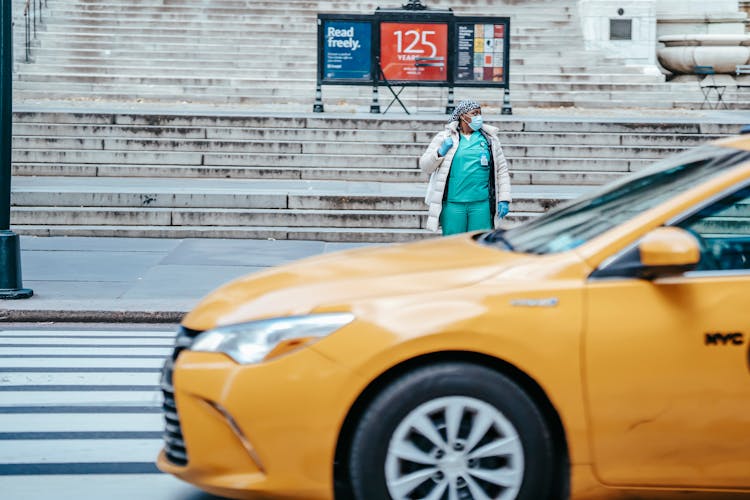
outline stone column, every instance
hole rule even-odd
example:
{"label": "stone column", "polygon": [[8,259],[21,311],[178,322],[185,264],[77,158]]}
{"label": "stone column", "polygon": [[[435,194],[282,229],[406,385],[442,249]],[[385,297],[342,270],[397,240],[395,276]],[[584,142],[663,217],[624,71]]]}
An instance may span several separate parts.
{"label": "stone column", "polygon": [[585,44],[588,50],[600,50],[607,54],[623,59],[626,65],[640,67],[644,73],[662,75],[656,64],[656,0],[579,0],[579,11],[581,19]]}

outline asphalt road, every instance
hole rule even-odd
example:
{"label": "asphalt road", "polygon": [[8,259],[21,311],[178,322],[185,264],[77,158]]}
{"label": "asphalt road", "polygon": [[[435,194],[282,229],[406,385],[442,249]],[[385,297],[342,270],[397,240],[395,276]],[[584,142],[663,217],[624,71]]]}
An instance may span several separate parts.
{"label": "asphalt road", "polygon": [[158,387],[160,369],[166,355],[171,351],[176,325],[124,325],[0,324],[0,490],[3,500],[47,500],[51,498],[86,500],[207,500],[218,499],[155,469],[154,461],[162,444],[161,394]]}

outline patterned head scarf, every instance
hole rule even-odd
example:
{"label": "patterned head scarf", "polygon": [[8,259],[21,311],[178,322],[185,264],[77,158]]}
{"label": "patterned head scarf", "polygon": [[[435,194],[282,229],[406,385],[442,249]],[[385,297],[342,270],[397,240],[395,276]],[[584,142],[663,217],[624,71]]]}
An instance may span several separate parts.
{"label": "patterned head scarf", "polygon": [[481,108],[480,104],[474,100],[461,100],[456,106],[448,122],[458,121],[460,116],[473,110]]}

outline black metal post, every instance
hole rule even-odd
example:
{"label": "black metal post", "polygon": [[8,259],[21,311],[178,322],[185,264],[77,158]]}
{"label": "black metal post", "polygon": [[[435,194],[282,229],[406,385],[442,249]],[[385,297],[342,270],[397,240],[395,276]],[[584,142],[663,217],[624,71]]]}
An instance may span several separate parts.
{"label": "black metal post", "polygon": [[24,11],[25,38],[25,62],[28,63],[30,62],[30,42],[31,38],[30,29],[30,25],[29,10],[27,5]]}
{"label": "black metal post", "polygon": [[0,299],[14,299],[27,298],[33,295],[33,290],[23,288],[22,281],[19,237],[10,230],[10,214],[12,143],[12,72],[13,68],[12,51],[12,1],[2,0],[0,26],[0,209]]}
{"label": "black metal post", "polygon": [[378,114],[381,112],[379,102],[379,94],[378,85],[376,81],[373,86],[372,102],[370,108],[370,113],[374,114]]}
{"label": "black metal post", "polygon": [[504,88],[504,93],[503,102],[501,112],[502,115],[513,115],[510,99],[510,92],[508,88]]}
{"label": "black metal post", "polygon": [[454,94],[454,90],[452,86],[451,85],[448,89],[448,100],[445,111],[445,114],[452,114],[455,109]]}
{"label": "black metal post", "polygon": [[316,88],[315,102],[313,108],[313,112],[320,113],[324,112],[324,105],[322,99],[322,87],[320,83],[317,83]]}

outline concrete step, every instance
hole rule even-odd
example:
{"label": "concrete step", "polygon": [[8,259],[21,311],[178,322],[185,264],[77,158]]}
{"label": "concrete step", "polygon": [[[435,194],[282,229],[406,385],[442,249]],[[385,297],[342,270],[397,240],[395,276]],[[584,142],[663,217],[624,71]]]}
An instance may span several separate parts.
{"label": "concrete step", "polygon": [[[231,106],[240,106],[255,110],[265,109],[292,112],[305,112],[312,108],[312,99],[301,96],[285,96],[274,93],[269,94],[260,92],[250,95],[232,95],[217,93],[191,93],[172,88],[163,87],[160,91],[132,93],[93,93],[84,91],[65,93],[46,93],[40,90],[18,90],[14,94],[18,102],[41,102],[60,105],[75,104],[82,102],[94,104],[109,103],[113,105],[143,103],[158,106],[162,105]],[[614,98],[606,94],[597,96],[595,93],[562,100],[553,96],[545,98],[512,98],[513,106],[523,108],[550,108],[573,107],[592,109],[624,109],[629,108],[670,109],[701,109],[701,99],[697,98],[691,101],[651,100],[638,101],[631,95],[625,95]],[[370,107],[371,99],[355,96],[334,98],[329,96],[323,101],[327,112],[358,113],[367,112]],[[445,108],[446,99],[436,98],[427,99],[401,99],[411,112],[424,113],[436,113]],[[481,97],[481,101],[487,106],[499,108],[503,102],[500,97],[492,99]],[[734,109],[748,109],[749,101],[726,101]],[[385,109],[387,102],[381,101],[381,109]],[[392,109],[398,112],[397,106]],[[474,92],[471,97],[477,97]]]}
{"label": "concrete step", "polygon": [[247,140],[272,140],[281,142],[288,141],[318,141],[363,142],[414,143],[419,133],[423,143],[433,138],[427,134],[405,130],[333,130],[326,128],[264,128],[226,127],[177,127],[110,125],[88,125],[41,123],[30,123],[16,122],[13,129],[15,138],[45,137],[54,138],[84,138],[95,137],[101,140],[108,138],[171,139]]}
{"label": "concrete step", "polygon": [[[193,62],[192,68],[200,67],[198,63],[205,63],[211,66],[225,66],[229,69],[241,67],[262,68],[270,70],[315,68],[315,59],[309,56],[287,59],[284,53],[281,61],[262,47],[245,47],[241,54],[235,51],[219,52],[202,47],[193,49],[189,48],[192,58],[183,53],[172,57],[169,52],[164,52],[161,57],[156,57],[153,50],[129,51],[127,57],[120,56],[114,57],[111,52],[103,54],[101,50],[87,53],[94,57],[82,58],[73,56],[82,52],[78,50],[64,51],[57,47],[39,47],[33,51],[33,62],[27,64],[19,63],[16,69],[31,72],[40,67],[46,71],[53,72],[62,70],[77,73],[95,72],[96,67],[104,67],[110,71],[120,68],[124,71],[154,69],[158,64],[166,68],[182,69],[186,63]],[[563,75],[560,69],[566,60],[549,56],[539,57],[519,53],[513,55],[510,60],[512,70],[529,79],[528,75],[542,73]],[[620,81],[613,82],[625,84],[636,84],[642,81],[632,81],[627,74],[622,74]],[[644,83],[664,83],[662,79],[645,74],[651,79]],[[687,84],[670,83],[676,88]],[[595,83],[595,77],[590,77],[587,83]],[[612,74],[598,77],[601,82],[604,76],[613,77]],[[599,63],[590,62],[590,68]],[[565,81],[559,78],[552,82]],[[612,68],[614,74],[619,72]]]}
{"label": "concrete step", "polygon": [[[169,68],[200,67],[202,71],[208,68],[226,70],[247,69],[303,70],[316,69],[316,62],[307,58],[301,58],[295,61],[277,61],[265,60],[255,57],[249,57],[238,60],[236,56],[226,56],[223,60],[216,56],[207,55],[202,57],[194,53],[192,58],[186,54],[181,59],[176,57],[152,58],[150,53],[148,58],[129,58],[105,56],[85,57],[69,57],[53,56],[35,51],[34,63],[18,65],[18,69],[28,73],[38,72],[59,71],[63,67],[66,71],[77,72],[95,72],[95,68],[103,68],[110,72],[122,69],[139,69],[143,71],[161,68]],[[259,47],[259,55],[263,52]]]}
{"label": "concrete step", "polygon": [[[277,81],[284,81],[285,90],[308,90],[314,83],[316,76],[315,66],[299,67],[289,67],[278,69],[262,69],[262,78],[259,74],[259,68],[240,65],[223,67],[215,62],[201,67],[199,71],[191,70],[187,63],[183,66],[175,64],[151,68],[146,65],[131,66],[121,65],[90,66],[86,65],[52,65],[33,63],[24,68],[23,76],[19,76],[19,82],[37,82],[48,83],[50,79],[49,75],[65,75],[68,82],[75,76],[77,82],[86,82],[90,90],[104,90],[102,83],[107,81],[111,85],[121,81],[127,81],[136,88],[132,80],[136,77],[140,83],[144,77],[154,84],[180,85],[184,83],[197,87],[201,86],[203,82],[196,83],[195,77],[205,75],[215,83],[211,86],[223,85],[223,81],[239,78],[247,85],[251,85],[253,90],[265,89],[279,93]],[[540,92],[567,93],[581,91],[643,93],[659,92],[671,95],[675,92],[688,93],[702,96],[697,85],[691,84],[668,84],[656,81],[647,81],[623,83],[617,80],[607,81],[535,81],[528,75],[523,75],[524,79],[511,85],[511,91],[533,96]],[[336,89],[337,94],[371,94],[371,87],[351,87]],[[236,88],[235,93],[246,92],[250,89]],[[30,87],[22,83],[24,89]],[[211,87],[205,86],[207,91]]]}
{"label": "concrete step", "polygon": [[[229,81],[220,86],[184,85],[179,83],[147,84],[141,87],[134,83],[128,83],[121,86],[116,83],[101,85],[81,83],[63,87],[65,91],[45,91],[42,82],[18,82],[14,95],[19,102],[37,99],[44,102],[55,101],[68,101],[125,103],[148,102],[171,104],[184,103],[200,103],[220,105],[239,104],[256,105],[254,112],[278,103],[277,111],[296,112],[306,112],[312,109],[314,87],[285,90],[270,88],[234,88]],[[651,92],[631,93],[623,91],[611,92],[588,91],[554,92],[531,92],[515,91],[511,90],[510,101],[514,107],[577,107],[594,109],[607,108],[606,103],[613,102],[624,108],[672,109],[686,103],[692,109],[703,104],[703,97],[697,93],[684,94],[678,102],[670,92]],[[323,103],[327,111],[353,113],[368,112],[373,99],[365,89],[355,92],[341,92],[337,89],[323,90]],[[447,101],[445,88],[441,92],[404,91],[400,101],[411,111],[422,113],[437,113],[445,109]],[[457,99],[467,97],[478,99],[486,107],[499,109],[503,103],[502,92],[487,90],[456,94]],[[727,107],[737,105],[741,110],[748,101],[740,94],[731,93],[725,100]],[[383,112],[391,101],[387,98],[381,98],[379,102]],[[400,113],[400,106],[394,102],[390,113]],[[99,91],[88,90],[91,88],[103,89]]]}
{"label": "concrete step", "polygon": [[49,224],[54,225],[192,226],[262,226],[338,228],[362,228],[423,229],[426,218],[426,211],[329,210],[269,209],[161,208],[92,207],[40,207],[12,207],[11,214],[14,224],[27,225]]}
{"label": "concrete step", "polygon": [[[245,36],[249,40],[261,40],[264,35],[284,32],[291,35],[284,38],[289,41],[298,41],[302,39],[316,39],[317,25],[315,19],[303,20],[296,18],[292,21],[280,22],[265,22],[252,19],[241,23],[212,23],[196,18],[201,24],[181,23],[142,24],[134,23],[127,25],[112,25],[105,23],[71,24],[47,23],[37,26],[37,34],[42,33],[47,38],[93,39],[105,38],[104,34],[110,34],[110,39],[126,38],[131,35],[138,34],[140,39],[155,41],[170,39],[190,41],[190,37],[221,40],[221,29],[226,29],[226,39],[239,39]],[[546,44],[553,45],[563,42],[573,42],[573,47],[581,47],[579,33],[574,29],[561,29],[557,26],[549,26],[548,28],[531,32],[512,32],[511,44]]]}
{"label": "concrete step", "polygon": [[[238,61],[237,53],[211,51],[208,47],[205,52],[200,49],[189,52],[177,51],[173,49],[165,50],[158,50],[154,48],[136,53],[130,49],[122,48],[116,45],[111,48],[98,49],[85,44],[80,48],[65,46],[39,46],[34,48],[34,59],[39,63],[72,61],[88,59],[110,61],[141,61],[145,63],[163,60],[169,63],[173,61],[208,60],[218,63],[229,62],[249,63],[257,61],[265,63],[270,57],[267,50],[262,47],[247,47],[244,53],[248,56]],[[276,60],[277,65],[282,65],[296,63],[316,64],[315,59],[311,59],[308,52],[285,52],[283,61]],[[27,67],[19,65],[21,69]]]}
{"label": "concrete step", "polygon": [[[253,3],[240,6],[232,6],[212,3],[209,8],[202,2],[191,5],[187,3],[164,5],[160,3],[144,4],[83,3],[78,1],[75,5],[78,13],[93,13],[100,12],[107,15],[111,13],[137,11],[142,13],[156,15],[176,13],[191,13],[195,15],[206,12],[216,15],[235,16],[250,12],[266,13],[270,15],[278,13],[293,13],[297,15],[315,17],[318,12],[363,13],[372,14],[381,4],[376,3],[342,2],[328,4],[324,2],[310,2],[306,5],[296,2],[257,4]],[[500,6],[491,2],[438,2],[434,1],[430,3],[430,8],[438,9],[453,8],[457,14],[475,13],[487,15],[487,6],[502,7],[502,15],[517,17],[524,15],[532,18],[536,16],[545,20],[555,20],[562,16],[567,16],[578,13],[574,6],[557,9],[552,14],[548,8],[532,8],[527,5],[516,5],[508,4]],[[50,7],[50,13],[70,12],[70,5],[61,4]]]}
{"label": "concrete step", "polygon": [[19,77],[19,81],[38,81],[49,82],[47,75],[52,74],[83,75],[94,75],[103,77],[128,78],[161,78],[170,79],[174,77],[182,78],[187,77],[193,78],[199,76],[208,77],[216,81],[217,77],[226,81],[235,78],[246,79],[251,78],[254,85],[264,85],[270,89],[277,88],[273,86],[274,81],[283,79],[293,85],[297,79],[298,86],[314,84],[316,76],[316,67],[298,67],[275,69],[244,67],[231,67],[205,66],[196,71],[191,66],[174,64],[160,67],[111,65],[98,66],[78,65],[52,65],[31,63],[23,73],[23,77]]}
{"label": "concrete step", "polygon": [[[384,169],[400,169],[417,171],[417,158],[412,156],[398,156],[374,159],[369,155],[310,155],[306,158],[294,155],[252,154],[207,154],[202,156],[198,153],[160,153],[148,152],[137,154],[117,152],[85,151],[37,151],[29,152],[19,151],[13,153],[13,164],[18,175],[68,175],[65,171],[68,165],[97,165],[97,171],[102,172],[112,168],[115,176],[193,176],[204,171],[210,172],[217,177],[228,177],[235,173],[241,173],[247,170],[247,175],[258,176],[257,169],[268,170],[268,175],[275,175],[277,169],[320,169],[337,172],[350,169],[356,171],[369,169],[375,175]],[[629,172],[653,162],[657,158],[619,159],[614,157],[588,158],[571,157],[529,158],[508,156],[511,171],[580,171]],[[154,172],[164,171],[161,175]]]}
{"label": "concrete step", "polygon": [[[138,83],[139,77],[88,76],[71,78],[79,81],[68,82],[50,91],[50,77],[44,75],[37,80],[28,75],[24,76],[29,80],[16,81],[14,96],[18,99],[34,96],[46,96],[45,100],[56,99],[63,100],[68,99],[128,101],[151,98],[168,102],[254,102],[259,100],[268,102],[268,97],[275,97],[271,102],[306,104],[296,111],[307,111],[312,106],[315,85],[313,80],[285,80],[283,89],[271,82],[246,78],[215,79],[209,72],[202,81],[168,77],[150,78],[148,82]],[[630,107],[658,107],[664,103],[673,104],[675,95],[667,86],[662,89],[637,91],[626,90],[548,91],[527,90],[534,85],[519,85],[511,85],[510,99],[514,106],[526,107],[520,103],[533,102],[552,103],[552,107],[569,106],[588,101],[597,102],[607,99],[615,101],[630,102]],[[372,87],[355,87],[325,86],[322,95],[324,104],[333,105],[366,106],[368,110],[372,100]],[[447,88],[434,89],[405,88],[400,97],[404,105],[439,109],[444,108],[447,102]],[[456,100],[469,96],[479,100],[485,106],[501,108],[503,100],[503,93],[496,89],[456,89]],[[703,102],[703,95],[698,90],[682,92],[680,102]],[[742,92],[727,92],[726,101],[731,102],[745,100]],[[383,109],[392,101],[389,95],[381,86],[380,104]],[[239,79],[243,82],[242,86],[234,85]]]}
{"label": "concrete step", "polygon": [[[287,180],[176,179],[150,178],[53,177],[43,178],[29,178],[19,177],[13,187],[11,201],[14,207],[65,207],[196,208],[244,209],[357,210],[382,211],[423,211],[427,208],[423,200],[427,182],[408,183]],[[543,212],[567,200],[575,198],[589,190],[585,188],[561,186],[519,186],[514,189],[513,212]]]}
{"label": "concrete step", "polygon": [[[209,129],[314,130],[334,130],[359,133],[371,131],[401,131],[429,135],[443,129],[446,115],[440,114],[411,116],[397,115],[374,115],[368,114],[346,115],[303,113],[289,113],[267,114],[201,110],[191,111],[142,110],[96,111],[86,109],[63,111],[39,111],[23,106],[14,106],[13,125],[27,124],[86,125],[90,126],[145,127],[150,130],[154,127],[172,127]],[[613,134],[693,134],[737,134],[743,121],[697,121],[690,119],[653,120],[633,118],[616,118],[554,117],[544,118],[509,116],[497,115],[487,122],[504,132],[566,133],[585,134],[604,133]]]}
{"label": "concrete step", "polygon": [[[43,27],[58,30],[83,30],[91,27],[121,29],[157,29],[165,26],[171,30],[182,29],[212,29],[216,26],[224,26],[231,30],[242,30],[247,31],[249,26],[263,28],[270,25],[296,34],[299,27],[305,32],[316,23],[316,16],[302,15],[298,13],[288,13],[281,15],[256,13],[239,16],[226,16],[209,14],[198,17],[192,14],[172,13],[156,17],[152,15],[134,12],[129,13],[126,19],[106,14],[79,12],[56,12],[46,16]],[[552,34],[559,36],[579,33],[572,17],[561,16],[560,20],[534,20],[534,26],[523,25],[519,26],[512,24],[511,37],[516,37]]]}
{"label": "concrete step", "polygon": [[[256,179],[279,180],[283,179],[392,182],[426,182],[425,177],[419,170],[398,168],[380,169],[350,167],[346,168],[306,167],[242,167],[232,166],[216,167],[194,166],[136,165],[62,164],[38,164],[20,163],[13,165],[13,173],[18,179],[22,176],[32,176],[36,178],[47,176],[87,177],[91,176],[108,177],[137,177],[221,179]],[[569,162],[561,161],[556,164],[557,168],[543,170],[530,167],[524,170],[524,165],[516,163],[512,168],[510,173],[513,186],[536,185],[583,186],[599,185],[621,177],[629,172],[643,168],[653,162],[619,164],[616,169],[600,162],[600,168],[609,170],[596,170],[596,164],[585,170],[575,169],[580,162]]]}
{"label": "concrete step", "polygon": [[[48,124],[43,123],[15,123],[14,128],[14,138],[24,140],[35,138],[42,140],[68,138],[101,141],[114,138],[119,139],[202,139],[227,141],[242,140],[258,141],[269,140],[280,142],[316,141],[354,143],[408,143],[427,144],[435,134],[431,132],[415,132],[408,130],[338,130],[309,128],[301,129],[272,128],[216,127],[172,127],[150,126]],[[587,144],[591,146],[648,146],[686,147],[698,145],[710,140],[715,140],[730,134],[696,134],[610,133],[602,132],[593,134],[572,132],[562,133],[532,132],[506,132],[501,133],[502,144],[515,145],[562,145]]]}
{"label": "concrete step", "polygon": [[439,234],[420,229],[318,228],[287,227],[209,226],[122,226],[114,225],[104,226],[82,225],[49,226],[44,224],[34,225],[13,224],[11,228],[16,234],[28,236],[109,237],[181,238],[225,238],[248,239],[308,240],[334,242],[358,242],[385,243],[414,241],[437,236]]}
{"label": "concrete step", "polygon": [[[110,152],[114,155],[163,153],[167,154],[204,153],[203,161],[209,161],[218,154],[234,159],[269,154],[290,156],[301,155],[298,161],[303,164],[310,160],[317,164],[316,156],[357,158],[363,160],[367,157],[419,157],[428,144],[390,143],[348,143],[336,141],[308,141],[290,142],[268,141],[238,141],[171,139],[116,139],[33,137],[14,137],[13,148],[20,154],[27,154],[65,151],[69,154],[80,154]],[[583,146],[560,144],[551,145],[546,144],[519,145],[506,142],[503,146],[504,154],[510,158],[554,158],[565,157],[588,158],[659,158],[682,151],[683,147],[643,146]]]}
{"label": "concrete step", "polygon": [[[260,83],[269,83],[261,74],[254,77],[231,77],[225,78],[219,75],[203,76],[192,74],[186,70],[183,75],[161,76],[104,75],[85,73],[49,73],[37,75],[27,74],[17,74],[17,82],[27,81],[46,82],[62,84],[67,83],[85,83],[108,84],[123,83],[145,85],[182,85],[201,86],[212,89],[222,86],[254,86]],[[314,78],[306,79],[279,78],[274,81],[280,86],[300,84],[315,85]]]}
{"label": "concrete step", "polygon": [[[273,180],[286,179],[396,182],[426,182],[422,173],[416,168],[407,169],[401,168],[383,168],[379,169],[354,167],[340,168],[314,167],[224,166],[215,167],[197,166],[143,165],[121,165],[69,163],[13,163],[13,176],[46,176],[87,177],[91,176],[108,177],[138,177],[230,179],[269,179]],[[530,176],[525,175],[518,177],[520,182],[530,184]]]}

